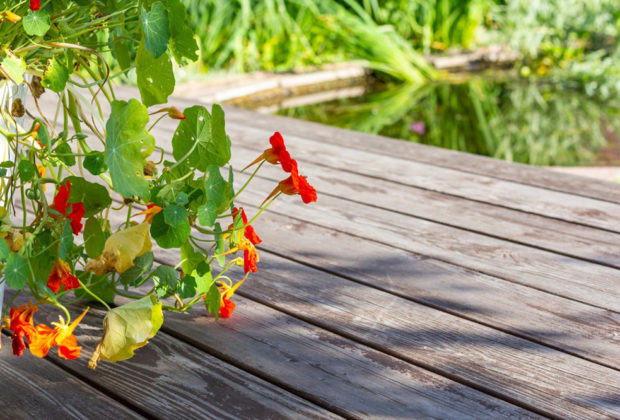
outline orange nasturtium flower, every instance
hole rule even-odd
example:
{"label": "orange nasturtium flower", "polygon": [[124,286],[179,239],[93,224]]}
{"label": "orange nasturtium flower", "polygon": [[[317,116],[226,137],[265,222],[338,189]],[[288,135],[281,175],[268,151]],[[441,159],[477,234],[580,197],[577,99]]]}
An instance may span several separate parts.
{"label": "orange nasturtium flower", "polygon": [[289,195],[293,195],[297,194],[301,195],[303,202],[307,204],[317,200],[317,196],[316,189],[310,185],[305,177],[299,174],[296,166],[292,168],[291,175],[287,178],[279,183],[276,187],[263,202],[263,204],[279,192]]}
{"label": "orange nasturtium flower", "polygon": [[14,355],[21,356],[21,355],[26,347],[24,340],[25,336],[31,344],[36,337],[36,331],[33,322],[33,315],[38,309],[38,307],[33,305],[29,302],[27,305],[23,305],[18,307],[14,307],[10,309],[10,317],[8,320],[7,327],[12,331],[12,347]]}
{"label": "orange nasturtium flower", "polygon": [[264,160],[272,164],[280,163],[285,172],[291,172],[292,168],[297,166],[296,160],[292,159],[287,150],[280,132],[275,132],[270,138],[271,148],[267,149],[254,161],[244,168],[244,170],[251,166]]}
{"label": "orange nasturtium flower", "polygon": [[[36,166],[38,173],[40,178],[43,178],[45,176],[46,170],[45,166],[42,165],[37,163]],[[45,184],[42,185],[43,191],[46,191],[47,189],[47,185]]]}
{"label": "orange nasturtium flower", "polygon": [[221,298],[219,313],[222,318],[230,318],[236,306],[236,305],[231,299],[235,292],[247,278],[248,274],[246,273],[245,277],[240,281],[235,284],[236,285],[231,286],[224,281],[218,281],[219,285],[218,288],[220,292]]}
{"label": "orange nasturtium flower", "polygon": [[80,287],[77,277],[73,275],[69,266],[66,262],[58,258],[53,267],[47,283],[47,285],[56,295],[61,288],[61,284],[64,285],[66,290],[69,290]]}
{"label": "orange nasturtium flower", "polygon": [[[244,236],[254,245],[260,244],[262,242],[251,225],[248,225],[248,220],[245,212],[243,207],[234,207],[232,212],[234,220],[240,213],[240,215],[245,226],[244,231]],[[232,230],[233,225],[228,228]]]}
{"label": "orange nasturtium flower", "polygon": [[71,360],[80,356],[81,346],[78,346],[76,338],[73,334],[73,331],[88,311],[88,307],[79,317],[74,320],[71,324],[67,325],[62,317],[59,317],[61,322],[53,322],[54,327],[53,329],[46,325],[42,324],[37,325],[36,330],[36,335],[33,340],[29,339],[30,343],[30,350],[33,355],[41,358],[45,357],[52,347],[58,346],[58,353],[60,357]]}
{"label": "orange nasturtium flower", "polygon": [[[261,240],[255,232],[252,226],[248,225],[243,229],[239,229],[237,232],[237,246],[220,255],[224,255],[234,253],[240,250],[244,250],[244,271],[247,275],[250,271],[257,272],[257,267],[256,265],[259,261],[258,253],[254,245],[261,243]],[[245,226],[247,223],[247,216],[246,216],[243,208],[235,208],[233,210],[233,219],[240,214]],[[230,224],[229,229],[233,228],[234,224]]]}
{"label": "orange nasturtium flower", "polygon": [[145,215],[145,218],[143,223],[152,223],[153,217],[163,209],[155,204],[147,204],[147,209],[140,212],[135,215]]}

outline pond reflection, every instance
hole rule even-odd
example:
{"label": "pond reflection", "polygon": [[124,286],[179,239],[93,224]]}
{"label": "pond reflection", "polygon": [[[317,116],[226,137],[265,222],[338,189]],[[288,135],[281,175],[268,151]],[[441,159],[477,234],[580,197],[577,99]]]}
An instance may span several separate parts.
{"label": "pond reflection", "polygon": [[320,104],[280,110],[278,114],[320,122],[364,132],[376,134],[518,162],[539,165],[574,165],[619,164],[615,160],[619,150],[616,133],[620,133],[619,105],[615,99],[604,101],[588,96],[577,88],[568,88],[564,84],[550,81],[502,80],[480,77],[466,81],[418,86],[399,85],[383,87],[378,91],[355,98],[337,100]]}

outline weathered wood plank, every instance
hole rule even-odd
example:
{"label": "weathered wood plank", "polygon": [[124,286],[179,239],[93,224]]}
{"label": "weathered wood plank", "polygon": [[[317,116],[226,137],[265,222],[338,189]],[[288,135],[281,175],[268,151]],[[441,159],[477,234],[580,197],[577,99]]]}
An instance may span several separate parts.
{"label": "weathered wood plank", "polygon": [[16,357],[11,354],[9,340],[4,337],[5,348],[0,354],[0,396],[0,416],[4,419],[61,418],[72,419],[109,418],[114,417],[126,419],[144,418],[137,413],[119,403],[105,394],[78,379],[47,360],[36,358],[26,353],[20,357]]}
{"label": "weathered wood plank", "polygon": [[264,243],[258,247],[294,260],[400,296],[546,345],[552,346],[595,362],[620,369],[620,347],[618,343],[617,331],[620,326],[620,314],[576,302],[456,266],[369,241],[360,242],[359,238],[286,217],[266,212],[254,226]]}
{"label": "weathered wood plank", "polygon": [[[136,357],[118,364],[101,362],[95,371],[88,369],[87,362],[101,336],[104,311],[92,307],[76,331],[79,344],[83,346],[82,355],[78,360],[68,361],[59,358],[53,349],[48,356],[67,371],[83,377],[119,400],[129,401],[148,415],[157,418],[175,418],[180,415],[191,418],[235,419],[256,418],[338,418],[334,414],[240,369],[164,333],[160,333],[145,347],[137,350]],[[50,322],[56,318],[48,308],[42,308],[37,314],[36,322]]]}
{"label": "weathered wood plank", "polygon": [[[389,156],[456,170],[543,188],[620,204],[620,189],[615,183],[596,180],[573,175],[556,173],[539,167],[503,161],[496,159],[409,142],[386,137],[368,134],[286,117],[267,115],[231,107],[225,106],[229,129],[235,126],[250,127],[262,130],[263,134],[259,138],[264,141],[273,131],[280,131],[291,136],[310,139],[314,141],[329,144],[337,143],[349,149],[358,150],[380,155]],[[137,97],[137,88],[121,86],[116,88],[119,98]],[[171,97],[169,103],[181,107],[192,106],[196,101]]]}
{"label": "weathered wood plank", "polygon": [[[260,272],[253,276],[238,293],[282,311],[384,352],[511,401],[518,401],[528,407],[537,408],[547,415],[559,417],[612,417],[620,415],[620,404],[603,404],[604,399],[613,400],[620,392],[620,372],[434,309],[276,256],[263,254]],[[179,258],[168,250],[158,250],[157,257],[160,262],[171,264]],[[245,310],[241,304],[238,312]]]}
{"label": "weathered wood plank", "polygon": [[537,417],[532,413],[367,347],[247,299],[237,298],[237,304],[244,309],[235,312],[232,318],[214,323],[212,318],[206,316],[204,307],[187,314],[169,314],[163,330],[191,343],[242,365],[244,369],[267,375],[272,382],[295,388],[297,392],[312,399],[320,399],[325,406],[335,408],[355,418],[491,418]]}
{"label": "weathered wood plank", "polygon": [[[396,158],[363,151],[357,151],[338,145],[339,139],[334,139],[332,143],[320,143],[300,137],[291,136],[283,132],[296,158],[301,162],[312,162],[325,166],[375,178],[482,202],[586,225],[616,232],[620,232],[620,205],[618,204],[530,186],[511,181],[507,181],[416,162],[401,158]],[[253,144],[259,148],[267,141],[268,135],[262,131],[251,127],[228,124],[227,131],[239,147],[249,147]]]}
{"label": "weathered wood plank", "polygon": [[[366,203],[388,210],[500,238],[599,263],[620,267],[620,234],[614,233],[576,224],[457,197],[360,175],[332,168],[304,162],[302,167],[312,174],[312,181],[319,189],[320,195],[327,194],[362,203]],[[240,168],[253,160],[262,150],[253,145],[249,147],[235,147],[232,160],[233,167]],[[261,171],[261,178],[279,181],[283,174],[278,168],[267,165]],[[160,139],[172,136],[169,129],[154,129]],[[172,159],[169,143],[163,146],[168,149],[167,158]],[[384,212],[391,220],[400,216]],[[98,145],[93,141],[92,146],[98,149]]]}
{"label": "weathered wood plank", "polygon": [[[360,239],[360,243],[369,240],[455,264],[488,274],[605,309],[620,312],[620,271],[615,269],[475,233],[406,216],[398,215],[383,209],[375,208],[323,194],[317,202],[307,206],[301,205],[296,197],[277,200],[268,210],[281,215],[290,216],[300,221],[307,221],[340,232],[352,235]],[[260,202],[273,187],[273,182],[257,179],[241,197],[240,202],[248,206]]]}
{"label": "weathered wood plank", "polygon": [[[390,221],[403,215],[408,215],[527,245],[578,258],[620,267],[620,234],[614,233],[576,224],[457,197],[382,180],[305,162],[303,166],[304,172],[312,174],[311,182],[317,186],[321,195],[326,194],[392,211],[398,214],[387,214]],[[235,147],[232,163],[234,167],[243,167],[260,153],[245,148]],[[284,177],[280,169],[267,164],[261,170],[261,177],[277,181]]]}
{"label": "weathered wood plank", "polygon": [[[254,112],[226,107],[228,125],[237,124],[261,128],[266,132],[279,130],[293,136],[307,138],[323,143],[332,144],[336,142],[344,147],[413,161],[489,177],[571,194],[620,204],[620,189],[617,184],[573,175],[556,173],[543,168],[499,160],[492,158],[399,140],[391,138],[352,131],[291,118],[267,115],[258,118]],[[177,98],[173,98],[172,102],[177,102]]]}

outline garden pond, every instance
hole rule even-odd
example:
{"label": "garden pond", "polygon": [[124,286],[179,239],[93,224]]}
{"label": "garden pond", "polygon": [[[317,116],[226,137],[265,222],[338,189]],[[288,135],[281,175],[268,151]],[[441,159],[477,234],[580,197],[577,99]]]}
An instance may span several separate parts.
{"label": "garden pond", "polygon": [[309,120],[339,127],[483,155],[516,162],[545,166],[595,166],[620,165],[620,103],[614,98],[603,100],[600,95],[589,92],[591,86],[563,81],[492,75],[479,75],[474,77],[451,76],[450,81],[420,85],[370,83],[359,96],[339,99],[297,107],[279,109],[276,114]]}

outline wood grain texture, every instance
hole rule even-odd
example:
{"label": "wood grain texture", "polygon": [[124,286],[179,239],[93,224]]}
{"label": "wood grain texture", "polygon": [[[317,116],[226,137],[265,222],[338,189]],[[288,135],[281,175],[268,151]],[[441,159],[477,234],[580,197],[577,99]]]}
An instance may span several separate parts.
{"label": "wood grain texture", "polygon": [[[47,355],[69,372],[80,375],[117,399],[130,402],[153,418],[195,418],[230,419],[269,418],[280,419],[296,417],[301,418],[324,419],[339,418],[336,415],[217,358],[161,332],[144,347],[137,350],[134,358],[118,363],[101,362],[95,371],[88,369],[87,362],[101,336],[104,310],[92,308],[75,331],[79,344],[83,347],[81,356],[78,360],[67,361],[58,357],[55,348]],[[35,322],[49,323],[59,315],[51,311],[49,307],[43,307],[37,314]],[[83,308],[72,307],[73,312],[79,313]],[[80,384],[75,384],[75,392],[79,392]]]}
{"label": "wood grain texture", "polygon": [[[412,161],[407,159],[390,157],[369,152],[352,150],[340,145],[337,138],[331,144],[312,141],[305,137],[289,136],[285,131],[284,135],[293,156],[301,162],[313,162],[320,165],[375,178],[420,188],[535,214],[604,229],[616,232],[620,232],[620,204],[612,203],[526,185],[517,182],[500,180],[494,178]],[[238,146],[243,147],[250,143],[268,144],[266,134],[251,127],[229,125],[227,131]]]}
{"label": "wood grain texture", "polygon": [[[446,210],[440,210],[447,199],[440,201],[437,195],[432,197],[400,194],[392,197],[379,187],[375,187],[374,179],[367,180],[365,186],[362,180],[348,193],[349,197],[361,190],[380,192],[373,198],[392,209],[377,208],[344,199],[347,195],[344,189],[334,189],[333,185],[347,182],[348,174],[341,173],[331,178],[331,185],[327,184],[329,177],[323,178],[326,182],[324,189],[331,195],[321,195],[320,202],[308,207],[276,202],[271,210],[284,214],[296,214],[296,217],[372,240],[392,244],[407,250],[456,264],[607,309],[620,311],[620,271],[528,247],[528,243],[549,247],[558,252],[568,248],[577,253],[583,252],[589,258],[616,265],[620,249],[620,235],[577,226],[572,234],[574,225],[525,214],[521,225],[518,212],[496,213],[493,206],[472,202],[463,210],[451,205]],[[241,201],[258,203],[273,189],[273,183],[265,179],[256,179],[252,185],[253,190],[241,196]],[[448,223],[454,213],[455,225],[464,225],[477,233],[410,217],[405,214],[395,214],[392,210],[402,212],[423,212],[423,216]],[[248,162],[248,152],[238,147],[235,151],[235,163]],[[483,227],[488,226],[491,234],[522,242],[527,246],[488,237]],[[482,205],[482,211],[477,211],[477,205]],[[503,217],[512,222],[505,223]],[[391,233],[399,237],[396,241]],[[430,198],[435,200],[421,203]]]}
{"label": "wood grain texture", "polygon": [[[620,270],[584,261],[475,233],[403,215],[330,196],[324,195],[317,202],[303,206],[298,197],[285,197],[272,205],[268,211],[281,215],[289,216],[299,221],[316,224],[334,231],[346,233],[359,238],[361,248],[365,241],[373,241],[454,264],[514,282],[609,310],[620,312]],[[245,191],[238,201],[247,206],[260,202],[273,187],[273,182],[257,179],[252,183],[252,188]]]}
{"label": "wood grain texture", "polygon": [[360,242],[359,238],[286,217],[267,213],[254,225],[264,242],[258,247],[308,265],[355,280],[369,287],[377,288],[420,303],[542,343],[553,346],[595,362],[620,369],[620,349],[618,333],[620,329],[620,314],[576,302],[456,266],[369,241]]}
{"label": "wood grain texture", "polygon": [[[406,159],[386,156],[364,151],[350,149],[339,144],[339,139],[335,139],[330,143],[321,143],[311,140],[311,136],[301,137],[290,136],[283,132],[289,148],[295,158],[300,162],[312,162],[322,166],[410,186],[490,204],[559,219],[616,232],[620,232],[620,204],[598,200],[567,193],[547,190],[518,183],[417,162]],[[264,149],[268,147],[268,139],[271,134],[248,125],[237,125],[228,122],[227,131],[238,148]],[[174,122],[166,120],[158,128],[158,139],[163,140],[171,136],[176,126]],[[172,146],[166,141],[163,148],[170,151]]]}
{"label": "wood grain texture", "polygon": [[[331,144],[337,143],[349,149],[358,150],[380,155],[389,156],[456,170],[543,188],[620,204],[620,189],[617,184],[573,175],[556,173],[539,167],[503,161],[497,159],[434,147],[381,136],[373,135],[285,117],[261,114],[228,106],[224,106],[228,127],[238,126],[251,127],[264,131],[259,140],[264,142],[273,131],[280,131],[291,136],[307,138],[317,142]],[[137,96],[137,88],[122,86],[117,89],[118,97],[129,98]],[[171,97],[170,103],[181,108],[194,105],[195,101]]]}
{"label": "wood grain texture", "polygon": [[[384,213],[390,218],[386,222],[407,215],[527,245],[578,258],[613,266],[620,267],[620,234],[610,232],[523,212],[391,182],[304,162],[302,165],[304,172],[313,174],[311,182],[318,186],[320,196],[328,195],[392,211],[397,214]],[[232,161],[233,167],[243,167],[249,162],[253,161],[260,151],[252,151],[247,148],[235,147]],[[265,165],[260,172],[261,178],[278,181],[284,176],[280,169],[271,165]]]}
{"label": "wood grain texture", "polygon": [[538,417],[532,413],[410,364],[279,312],[247,299],[236,298],[237,305],[242,308],[229,319],[222,319],[216,323],[206,315],[204,307],[195,308],[191,314],[169,314],[166,320],[165,331],[242,365],[245,369],[267,375],[270,381],[294,388],[301,394],[313,400],[320,399],[324,405],[355,418],[457,418],[461,419]]}
{"label": "wood grain texture", "polygon": [[115,417],[125,419],[135,419],[143,417],[73,376],[47,360],[37,358],[31,355],[27,351],[20,357],[13,356],[10,347],[10,341],[9,337],[3,337],[4,350],[0,352],[0,408],[0,417],[4,419],[60,418],[69,419],[89,419],[99,417],[106,418]]}
{"label": "wood grain texture", "polygon": [[[544,414],[559,417],[600,417],[613,418],[620,415],[620,387],[620,372],[564,353],[434,309],[276,256],[263,254],[260,271],[249,280],[238,293],[381,351],[476,387],[491,394],[540,410]],[[159,249],[156,254],[160,262],[170,264],[179,259],[173,252]],[[177,329],[181,334],[183,329],[180,325]],[[237,311],[244,311],[241,304]],[[604,404],[608,399],[613,403]]]}

